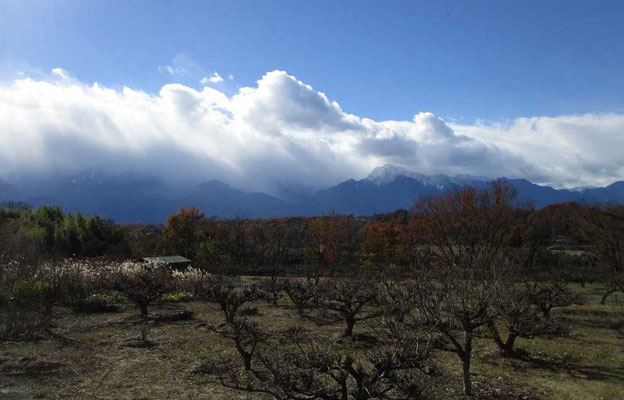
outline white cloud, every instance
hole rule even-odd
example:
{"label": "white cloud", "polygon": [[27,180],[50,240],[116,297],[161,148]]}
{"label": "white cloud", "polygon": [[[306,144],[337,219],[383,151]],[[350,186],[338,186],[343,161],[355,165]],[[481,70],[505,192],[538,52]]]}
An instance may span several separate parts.
{"label": "white cloud", "polygon": [[181,76],[186,75],[187,72],[184,68],[167,65],[168,66],[159,66],[158,69],[159,73],[166,73],[172,76]]}
{"label": "white cloud", "polygon": [[68,80],[70,79],[70,75],[63,69],[58,67],[51,70],[52,74],[53,74],[64,80]]}
{"label": "white cloud", "polygon": [[218,72],[214,72],[211,76],[207,76],[202,78],[200,81],[200,83],[204,84],[213,83],[218,83],[223,81],[224,80],[220,75]]}
{"label": "white cloud", "polygon": [[81,83],[70,79],[61,68],[54,74],[64,79],[47,81],[22,78],[0,85],[0,176],[35,171],[59,171],[101,168],[113,173],[132,171],[157,175],[171,181],[219,179],[246,189],[274,192],[279,185],[292,183],[326,186],[348,178],[365,176],[375,166],[391,162],[422,173],[472,174],[490,176],[524,177],[537,182],[572,186],[605,184],[624,178],[624,114],[593,114],[569,116],[521,118],[503,123],[479,123],[471,125],[447,122],[431,113],[420,112],[410,121],[377,121],[343,112],[338,103],[283,71],[273,71],[264,75],[254,87],[244,87],[231,97],[208,86],[199,90],[179,84],[166,84],[156,95],[125,87],[119,90]]}

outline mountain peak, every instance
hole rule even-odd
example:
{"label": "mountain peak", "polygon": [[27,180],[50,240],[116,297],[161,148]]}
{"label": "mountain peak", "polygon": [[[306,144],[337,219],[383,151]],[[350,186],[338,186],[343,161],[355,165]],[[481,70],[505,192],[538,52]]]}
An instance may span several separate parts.
{"label": "mountain peak", "polygon": [[399,177],[404,177],[413,179],[424,185],[435,187],[439,189],[445,189],[456,186],[474,185],[478,185],[489,180],[488,178],[466,174],[459,175],[452,177],[445,174],[426,175],[409,170],[405,168],[389,164],[386,164],[375,168],[368,176],[367,180],[379,186],[385,185],[393,182]]}
{"label": "mountain peak", "polygon": [[379,166],[373,169],[373,171],[368,175],[366,179],[372,182],[377,185],[382,185],[390,183],[394,181],[398,176],[403,176],[415,179],[421,181],[427,178],[426,176],[409,170],[405,168],[389,164],[384,164],[386,165]]}

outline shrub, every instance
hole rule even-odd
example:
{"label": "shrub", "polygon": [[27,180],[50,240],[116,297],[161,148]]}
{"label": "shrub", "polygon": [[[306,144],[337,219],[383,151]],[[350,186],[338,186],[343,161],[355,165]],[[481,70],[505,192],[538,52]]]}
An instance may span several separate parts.
{"label": "shrub", "polygon": [[1,301],[2,311],[0,314],[0,322],[3,337],[28,337],[35,336],[40,332],[49,328],[52,326],[52,309],[57,297],[57,295],[51,286],[39,279],[23,278],[13,283],[4,294]]}
{"label": "shrub", "polygon": [[182,290],[174,293],[168,293],[164,295],[163,294],[162,301],[172,303],[188,302],[192,300],[193,300],[193,295],[190,293],[186,291]]}
{"label": "shrub", "polygon": [[608,320],[608,328],[616,330],[620,330],[624,328],[624,319],[623,319],[616,317],[610,316]]}
{"label": "shrub", "polygon": [[262,279],[259,283],[259,286],[269,295],[267,300],[270,304],[277,305],[284,291],[285,284],[283,280],[278,279],[276,276],[273,276]]}
{"label": "shrub", "polygon": [[125,300],[119,293],[113,292],[111,293],[94,293],[83,299],[78,300],[74,305],[74,309],[78,312],[85,313],[102,313],[119,312],[121,308],[120,308],[119,304]]}
{"label": "shrub", "polygon": [[162,315],[157,316],[153,319],[157,322],[165,322],[188,321],[194,319],[194,312],[190,310],[184,310],[182,311],[176,312],[172,314]]}
{"label": "shrub", "polygon": [[247,308],[240,309],[238,313],[239,315],[243,317],[250,316],[256,316],[260,315],[259,311],[257,307],[245,307]]}

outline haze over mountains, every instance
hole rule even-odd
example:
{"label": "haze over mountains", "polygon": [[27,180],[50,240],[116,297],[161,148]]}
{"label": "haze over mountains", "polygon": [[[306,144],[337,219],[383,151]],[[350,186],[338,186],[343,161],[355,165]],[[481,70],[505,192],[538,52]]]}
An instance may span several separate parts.
{"label": "haze over mountains", "polygon": [[[194,206],[206,211],[206,215],[224,218],[244,217],[248,218],[322,215],[332,211],[349,214],[368,215],[409,207],[422,196],[441,193],[461,187],[487,185],[492,179],[468,175],[449,176],[445,175],[425,175],[391,165],[376,167],[366,178],[360,180],[350,179],[331,187],[316,191],[293,188],[286,188],[280,198],[264,193],[250,193],[237,189],[217,180],[208,181],[192,187],[170,187],[158,178],[133,174],[109,176],[92,170],[70,175],[52,177],[31,175],[10,181],[0,180],[0,201],[24,201],[32,205],[60,205],[65,211],[95,214],[121,222],[163,223],[168,215],[182,207]],[[560,189],[534,184],[524,179],[511,179],[507,181],[518,191],[518,202],[531,202],[539,208],[553,203],[571,201],[598,203],[624,203],[624,181],[619,181],[605,187],[597,188]]]}

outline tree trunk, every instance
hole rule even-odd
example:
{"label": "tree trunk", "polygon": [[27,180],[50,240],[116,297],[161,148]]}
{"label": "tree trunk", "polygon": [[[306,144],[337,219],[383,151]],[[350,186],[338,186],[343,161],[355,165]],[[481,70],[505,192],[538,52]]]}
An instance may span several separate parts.
{"label": "tree trunk", "polygon": [[492,335],[492,337],[499,348],[499,349],[503,350],[505,346],[505,344],[502,339],[494,323],[495,322],[490,321],[488,324],[488,327]]}
{"label": "tree trunk", "polygon": [[305,308],[303,304],[304,303],[297,303],[296,305],[298,314],[301,318],[302,317],[305,315]]}
{"label": "tree trunk", "polygon": [[140,303],[138,304],[140,311],[141,318],[142,317],[147,317],[148,315],[148,305],[145,303]]}
{"label": "tree trunk", "polygon": [[472,332],[465,332],[465,341],[464,350],[462,356],[463,375],[464,393],[467,397],[472,395],[471,379],[470,372],[471,364],[472,342]]}
{"label": "tree trunk", "polygon": [[250,354],[244,354],[243,356],[244,364],[244,368],[247,370],[251,370],[252,367],[251,364],[252,359]]}
{"label": "tree trunk", "polygon": [[548,306],[544,307],[542,307],[542,312],[544,317],[547,319],[550,317],[550,313],[552,309],[552,307]]}
{"label": "tree trunk", "polygon": [[343,400],[347,400],[349,399],[348,394],[348,390],[347,381],[345,378],[344,380],[340,380],[341,394],[341,399]]}
{"label": "tree trunk", "polygon": [[506,356],[511,356],[514,354],[514,350],[513,350],[516,337],[517,339],[517,334],[510,332],[506,341],[504,344],[503,353]]}
{"label": "tree trunk", "polygon": [[244,350],[242,346],[238,343],[236,343],[236,347],[243,360],[244,369],[248,371],[252,369],[252,354]]}
{"label": "tree trunk", "polygon": [[272,304],[275,306],[279,305],[278,304],[280,292],[274,292],[272,298]]}
{"label": "tree trunk", "polygon": [[347,325],[345,330],[343,334],[343,337],[352,337],[353,333],[353,330],[355,322],[355,318],[351,316],[348,316],[346,319],[346,323]]}
{"label": "tree trunk", "polygon": [[513,332],[509,332],[507,339],[503,342],[502,338],[493,322],[489,322],[488,327],[492,335],[492,337],[499,348],[503,356],[507,357],[513,355],[513,348],[517,334]]}
{"label": "tree trunk", "polygon": [[606,293],[604,294],[600,302],[601,305],[605,305],[608,297],[609,296],[613,293],[617,291],[615,290],[610,290]]}

